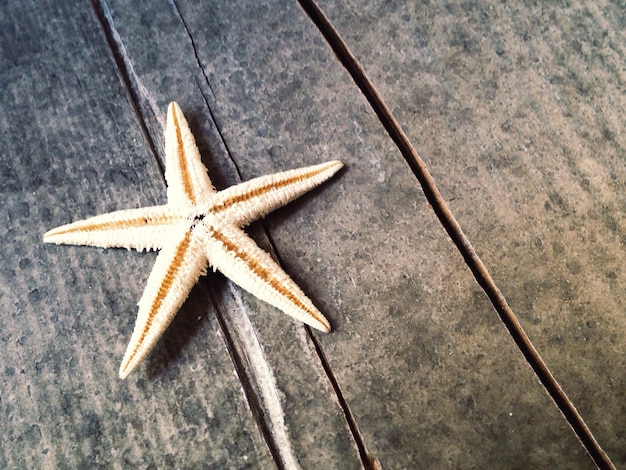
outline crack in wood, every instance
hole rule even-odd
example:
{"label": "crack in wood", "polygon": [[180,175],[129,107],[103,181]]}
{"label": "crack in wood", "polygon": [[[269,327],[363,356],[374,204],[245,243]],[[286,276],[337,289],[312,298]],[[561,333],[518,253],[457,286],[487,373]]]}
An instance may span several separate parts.
{"label": "crack in wood", "polygon": [[225,281],[228,285],[228,290],[237,308],[233,309],[226,308],[219,300],[219,296],[212,282],[209,288],[212,302],[215,307],[217,319],[227,348],[243,390],[245,398],[257,425],[275,463],[280,470],[299,468],[284,424],[283,413],[271,369],[253,330],[240,297],[241,293],[236,290],[230,281]]}
{"label": "crack in wood", "polygon": [[[313,333],[312,329],[306,325],[304,325],[309,339],[314,347],[323,369],[336,397],[355,444],[356,444],[360,459],[363,466],[364,470],[382,470],[382,466],[378,460],[369,454],[363,437],[361,433],[356,419],[342,391],[338,380],[333,370],[329,360],[320,342]],[[263,229],[270,243],[271,251],[276,257],[279,263],[282,264],[279,254],[269,233],[263,225]]]}
{"label": "crack in wood", "polygon": [[[165,170],[164,163],[158,158],[157,143],[149,129],[148,121],[159,124],[160,129],[164,129],[164,123],[157,118],[155,111],[157,107],[140,81],[134,70],[123,43],[115,27],[111,10],[106,0],[92,0],[92,7],[104,33],[108,45],[113,57],[119,77],[129,98],[134,113],[139,123],[142,132],[151,152],[159,166],[161,177],[165,183]],[[145,105],[146,100],[149,104]]]}

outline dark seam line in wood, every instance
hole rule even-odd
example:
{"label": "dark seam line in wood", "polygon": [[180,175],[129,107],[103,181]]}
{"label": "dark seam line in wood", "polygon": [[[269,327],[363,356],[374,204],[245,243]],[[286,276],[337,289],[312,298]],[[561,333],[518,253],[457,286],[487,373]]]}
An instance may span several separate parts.
{"label": "dark seam line in wood", "polygon": [[[225,321],[223,307],[217,301],[217,297],[210,286],[209,290],[212,296],[215,307],[217,320],[225,340],[226,346],[232,361],[254,419],[276,465],[279,470],[286,469],[280,448],[274,437],[266,420],[261,401],[254,388],[238,349]],[[212,121],[229,158],[235,167],[240,183],[241,181],[241,174],[228,146],[207,99],[195,77],[194,81],[201,94]],[[193,37],[175,1],[171,2],[188,36],[198,68],[201,72],[207,86],[213,91],[201,63]]]}
{"label": "dark seam line in wood", "polygon": [[118,75],[123,84],[135,115],[139,122],[140,128],[147,142],[151,152],[159,167],[161,175],[164,181],[165,169],[158,157],[157,146],[151,134],[148,129],[146,122],[140,110],[140,100],[133,84],[128,66],[113,33],[114,27],[111,20],[110,9],[105,0],[92,0],[92,6],[96,16],[102,28],[116,65]]}
{"label": "dark seam line in wood", "polygon": [[312,331],[310,327],[305,325],[308,334],[315,348],[317,354],[320,358],[323,368],[329,380],[343,412],[348,426],[356,444],[364,470],[382,470],[379,461],[368,453],[363,437],[358,427],[357,421],[352,412],[344,396],[337,379],[331,367],[328,359],[320,343]]}
{"label": "dark seam line in wood", "polygon": [[[234,168],[240,183],[243,182],[240,169],[234,158],[223,134],[222,131],[217,122],[214,114],[207,99],[205,94],[194,77],[194,81],[196,84],[200,92],[206,107],[209,113],[211,120],[212,121],[229,158]],[[207,77],[203,73],[207,85],[210,89],[211,87]]]}
{"label": "dark seam line in wood", "polygon": [[[371,456],[368,452],[363,438],[354,415],[350,409],[341,389],[339,382],[333,371],[327,356],[321,344],[308,325],[303,324],[309,338],[312,342],[323,369],[337,398],[338,402],[343,414],[358,451],[360,459],[365,470],[381,470],[378,460]],[[267,234],[271,249],[279,265],[284,266],[272,239],[264,225],[263,221],[260,222],[264,230]]]}
{"label": "dark seam line in wood", "polygon": [[[234,166],[240,182],[242,181],[240,169],[234,159],[224,136],[206,97],[200,85],[194,76],[194,81],[202,96],[212,121],[229,158]],[[197,53],[197,47],[189,29],[178,7],[177,3],[173,0],[172,3],[177,15],[185,29],[191,45],[196,63],[201,73],[205,83],[213,95],[215,95],[209,80],[203,68],[199,57]]]}
{"label": "dark seam line in wood", "polygon": [[300,5],[323,36],[338,59],[367,99],[391,138],[397,146],[421,185],[424,193],[441,223],[463,257],[478,283],[487,295],[499,316],[527,361],[595,463],[600,468],[614,469],[612,462],[600,446],[569,398],[554,377],[524,331],[519,321],[493,280],[458,223],[448,208],[426,166],[414,148],[360,64],[320,8],[311,0],[298,0]]}
{"label": "dark seam line in wood", "polygon": [[223,314],[224,308],[219,300],[217,295],[214,290],[215,286],[211,284],[208,289],[212,302],[215,307],[217,320],[225,341],[226,346],[234,366],[252,414],[263,437],[269,450],[274,462],[279,470],[286,470],[285,463],[281,457],[281,453],[264,418],[263,408],[259,398],[255,392],[245,366],[245,362],[240,355],[235,345],[235,341],[230,333]]}

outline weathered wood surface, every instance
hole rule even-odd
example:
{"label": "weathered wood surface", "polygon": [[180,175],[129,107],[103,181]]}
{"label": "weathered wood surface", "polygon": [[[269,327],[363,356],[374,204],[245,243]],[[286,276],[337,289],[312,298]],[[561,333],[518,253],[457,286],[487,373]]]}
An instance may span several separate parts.
{"label": "weathered wood surface", "polygon": [[[0,229],[0,358],[1,386],[0,465],[4,468],[153,467],[200,468],[360,468],[358,445],[319,354],[327,361],[369,453],[386,468],[587,468],[592,463],[524,361],[428,206],[416,181],[368,105],[296,2],[102,2],[91,5],[50,2],[9,2],[0,9],[0,189],[4,224]],[[320,2],[330,18],[359,57],[431,169],[451,207],[547,361],[616,465],[626,464],[624,260],[626,198],[624,157],[623,10],[614,4],[573,2],[566,6],[534,7],[490,1],[482,3]],[[249,228],[260,245],[275,252],[288,272],[331,320],[332,334],[314,334],[318,348],[306,328],[212,273],[201,280],[147,362],[123,382],[116,375],[134,324],[136,305],[156,255],[79,247],[43,246],[40,236],[51,227],[99,213],[165,201],[162,135],[166,105],[178,100],[189,119],[214,184],[220,188],[267,173],[339,158],[348,166],[334,180]]]}

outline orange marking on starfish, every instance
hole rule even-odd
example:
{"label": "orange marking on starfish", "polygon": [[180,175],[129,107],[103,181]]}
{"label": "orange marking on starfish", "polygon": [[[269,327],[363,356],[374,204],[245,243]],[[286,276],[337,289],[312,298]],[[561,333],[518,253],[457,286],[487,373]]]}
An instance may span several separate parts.
{"label": "orange marking on starfish", "polygon": [[209,209],[212,213],[218,213],[237,203],[249,200],[266,193],[272,190],[287,186],[291,184],[306,180],[307,179],[328,170],[327,168],[321,168],[314,171],[277,182],[271,183],[244,194],[234,196],[219,203]]}
{"label": "orange marking on starfish", "polygon": [[64,230],[51,230],[47,235],[53,236],[72,233],[79,233],[96,231],[101,230],[113,230],[120,229],[143,226],[149,224],[149,219],[146,217],[141,217],[137,219],[130,219],[113,222],[106,222],[85,226],[69,228]]}
{"label": "orange marking on starfish", "polygon": [[190,202],[194,205],[196,204],[195,195],[193,191],[193,185],[189,173],[181,132],[178,120],[175,111],[172,115],[176,132],[177,144],[178,161],[180,164],[180,172],[182,180],[183,189]]}
{"label": "orange marking on starfish", "polygon": [[55,236],[76,233],[83,233],[104,230],[113,230],[131,228],[144,226],[150,224],[161,224],[173,221],[177,219],[176,217],[151,217],[144,216],[134,219],[127,219],[111,222],[96,223],[83,226],[66,228],[62,230],[54,229],[49,231],[46,235],[49,236]]}
{"label": "orange marking on starfish", "polygon": [[259,277],[267,282],[279,293],[288,299],[311,316],[317,321],[323,325],[327,325],[326,319],[320,316],[305,305],[290,291],[284,287],[281,283],[271,276],[271,273],[253,259],[246,253],[242,251],[223,234],[214,228],[209,226],[210,234],[225,246],[228,251],[233,252],[235,256],[247,264],[251,271],[255,273]]}
{"label": "orange marking on starfish", "polygon": [[132,354],[128,358],[127,364],[130,364],[143,342],[152,323],[152,319],[154,318],[161,307],[164,299],[167,295],[170,289],[177,272],[183,264],[185,254],[190,244],[190,240],[191,232],[187,232],[185,236],[177,248],[173,261],[169,267],[160,287],[157,295],[148,314],[148,318],[141,335],[137,342]]}

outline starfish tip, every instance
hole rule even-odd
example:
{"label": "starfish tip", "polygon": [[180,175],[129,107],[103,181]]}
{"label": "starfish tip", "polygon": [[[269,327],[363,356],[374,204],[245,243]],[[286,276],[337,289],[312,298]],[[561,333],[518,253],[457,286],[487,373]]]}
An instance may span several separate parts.
{"label": "starfish tip", "polygon": [[54,233],[54,230],[53,230],[46,232],[43,236],[43,241],[44,243],[55,244],[59,245],[64,243],[57,238],[55,240],[56,233]]}
{"label": "starfish tip", "polygon": [[330,332],[332,328],[330,324],[327,319],[320,314],[321,318],[315,319],[318,321],[314,322],[306,322],[308,323],[316,329],[325,333],[330,333]]}
{"label": "starfish tip", "polygon": [[51,238],[54,236],[57,231],[58,231],[59,227],[58,227],[49,230],[43,234],[43,239],[44,243],[48,243],[52,242]]}
{"label": "starfish tip", "polygon": [[178,103],[174,101],[171,101],[168,106],[168,115],[170,115],[174,113],[175,112],[178,114],[182,114],[182,111]]}
{"label": "starfish tip", "polygon": [[121,365],[118,373],[119,377],[121,380],[125,380],[132,372],[136,367],[137,364],[133,365],[127,362],[128,361],[123,361]]}
{"label": "starfish tip", "polygon": [[329,165],[329,169],[333,169],[335,173],[336,172],[340,170],[340,169],[344,167],[344,163],[338,160],[333,160],[326,163]]}

